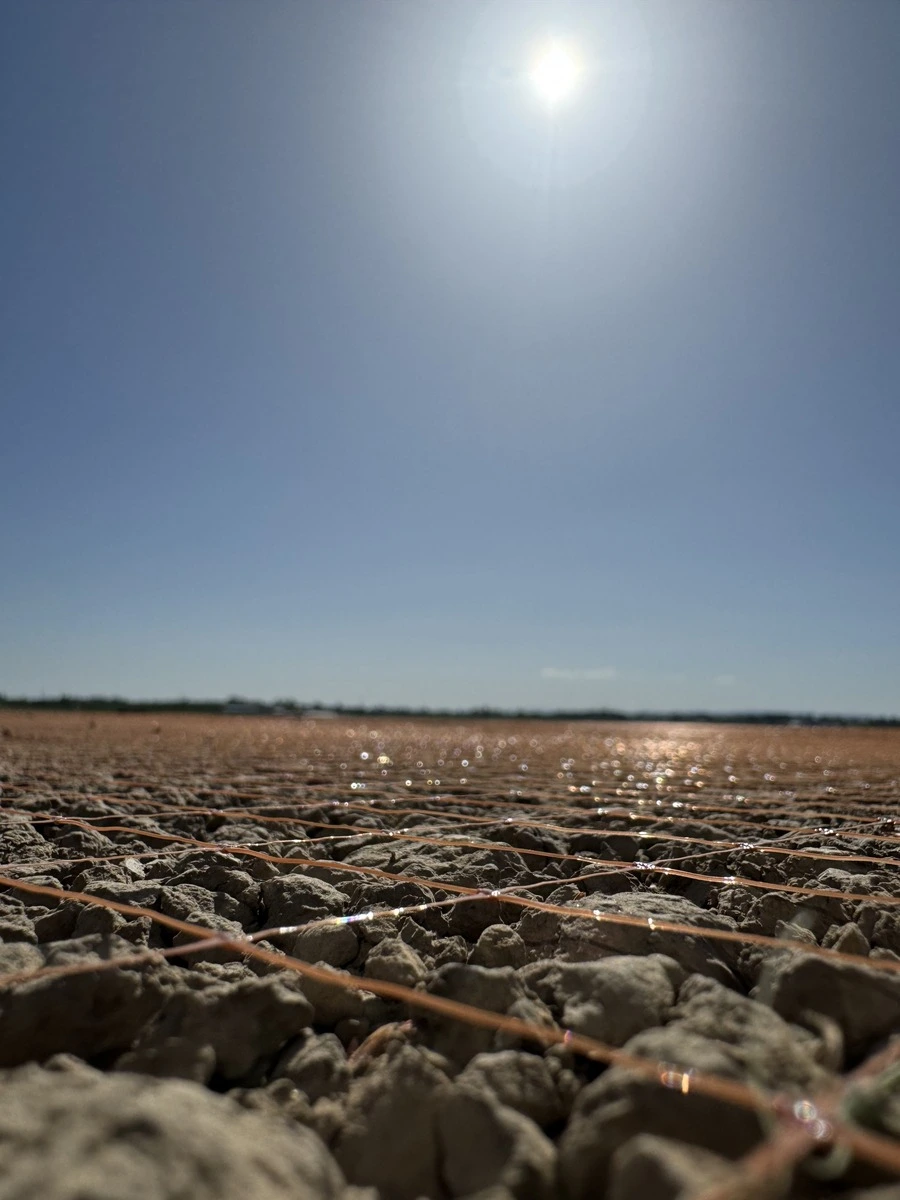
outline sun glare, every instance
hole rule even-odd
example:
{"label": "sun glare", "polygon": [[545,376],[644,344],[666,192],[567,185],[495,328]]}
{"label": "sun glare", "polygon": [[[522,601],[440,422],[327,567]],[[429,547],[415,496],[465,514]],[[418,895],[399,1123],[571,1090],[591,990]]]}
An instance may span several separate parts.
{"label": "sun glare", "polygon": [[544,49],[537,57],[530,76],[532,82],[544,101],[549,105],[554,106],[569,96],[577,85],[581,72],[578,60],[569,50],[555,42]]}

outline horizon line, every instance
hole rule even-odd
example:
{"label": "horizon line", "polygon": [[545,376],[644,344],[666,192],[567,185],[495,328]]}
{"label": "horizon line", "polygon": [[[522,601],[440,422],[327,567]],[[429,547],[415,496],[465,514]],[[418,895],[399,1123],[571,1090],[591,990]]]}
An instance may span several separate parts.
{"label": "horizon line", "polygon": [[738,724],[900,726],[900,715],[804,712],[776,709],[757,709],[718,711],[702,709],[644,709],[627,711],[609,707],[587,708],[517,708],[489,705],[475,705],[463,707],[383,704],[301,703],[291,698],[263,701],[235,694],[225,699],[204,698],[136,699],[104,695],[76,696],[64,693],[51,697],[13,697],[0,693],[0,709],[35,708],[68,711],[167,712],[197,711],[209,714],[307,717],[314,714],[341,716],[363,716],[486,718],[548,720],[584,720],[642,722],[729,723]]}

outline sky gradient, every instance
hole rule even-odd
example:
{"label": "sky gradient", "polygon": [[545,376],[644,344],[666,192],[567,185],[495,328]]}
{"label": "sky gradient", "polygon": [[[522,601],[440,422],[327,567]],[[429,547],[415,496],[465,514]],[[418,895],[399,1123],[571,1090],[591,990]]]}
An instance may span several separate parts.
{"label": "sky gradient", "polygon": [[[900,470],[900,5],[893,0],[486,2],[239,0],[6,0],[0,9],[0,150],[4,181],[0,227],[0,693],[114,693],[136,698],[248,695],[331,702],[455,706],[765,709],[900,714]],[[550,113],[527,78],[536,45],[554,35],[577,44],[587,70],[571,101]]]}

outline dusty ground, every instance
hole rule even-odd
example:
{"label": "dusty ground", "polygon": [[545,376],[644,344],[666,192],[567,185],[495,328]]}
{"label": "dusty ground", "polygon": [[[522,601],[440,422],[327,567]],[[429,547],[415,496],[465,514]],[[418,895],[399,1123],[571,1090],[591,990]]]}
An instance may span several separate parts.
{"label": "dusty ground", "polygon": [[892,1037],[900,1031],[900,807],[900,731],[492,722],[476,724],[3,713],[0,721],[0,1197],[75,1200],[332,1197],[336,1200],[662,1198],[697,1195],[900,1197],[900,1097]]}

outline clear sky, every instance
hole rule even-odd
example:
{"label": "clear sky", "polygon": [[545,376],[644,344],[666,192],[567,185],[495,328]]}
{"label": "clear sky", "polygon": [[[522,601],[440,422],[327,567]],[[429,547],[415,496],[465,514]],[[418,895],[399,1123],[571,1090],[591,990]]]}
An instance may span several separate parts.
{"label": "clear sky", "polygon": [[[553,3],[399,0],[4,0],[0,10],[0,691],[11,694],[114,693],[135,697],[248,695],[328,702],[451,705],[769,708],[866,713],[900,713],[900,4],[895,0],[632,0]],[[530,79],[535,53],[552,38],[574,48],[583,71],[567,100],[549,108]]]}

